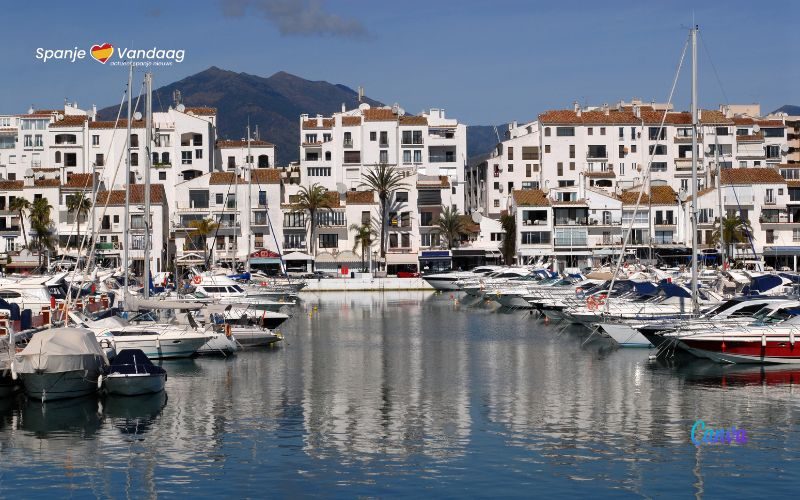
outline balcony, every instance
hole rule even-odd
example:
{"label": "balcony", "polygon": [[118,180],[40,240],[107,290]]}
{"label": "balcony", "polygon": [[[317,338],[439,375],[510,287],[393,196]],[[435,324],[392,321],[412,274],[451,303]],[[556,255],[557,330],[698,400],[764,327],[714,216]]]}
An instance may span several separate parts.
{"label": "balcony", "polygon": [[596,246],[620,246],[622,243],[622,236],[603,236],[602,239],[596,242]]}
{"label": "balcony", "polygon": [[0,227],[0,235],[5,236],[15,236],[19,234],[20,232],[20,227],[18,226],[8,226],[6,227]]}
{"label": "balcony", "polygon": [[[675,136],[673,140],[674,144],[691,144],[692,142],[692,137],[690,136]],[[702,134],[698,134],[697,140],[698,144],[703,142],[703,136]]]}
{"label": "balcony", "polygon": [[456,161],[454,153],[449,155],[429,155],[429,163],[452,163]]}
{"label": "balcony", "polygon": [[570,218],[557,217],[555,220],[555,225],[560,226],[558,225],[567,226],[583,226],[588,225],[588,217],[580,217],[572,219]]}
{"label": "balcony", "polygon": [[353,141],[351,140],[344,140],[343,143],[343,147],[346,148],[352,148],[353,146]]}
{"label": "balcony", "polygon": [[560,231],[556,231],[554,237],[554,246],[561,247],[583,247],[587,246],[588,236],[588,232],[585,230],[564,230]]}
{"label": "balcony", "polygon": [[777,199],[773,196],[765,196],[764,201],[764,205],[776,205],[777,203]]}
{"label": "balcony", "polygon": [[737,135],[736,138],[737,143],[764,143],[764,138],[762,134],[758,133],[759,134],[745,135]]}
{"label": "balcony", "polygon": [[[675,158],[675,168],[680,171],[687,170],[691,170],[692,166],[692,156],[682,158]],[[698,171],[700,171],[703,167],[702,163],[702,159],[698,158],[697,163]]]}

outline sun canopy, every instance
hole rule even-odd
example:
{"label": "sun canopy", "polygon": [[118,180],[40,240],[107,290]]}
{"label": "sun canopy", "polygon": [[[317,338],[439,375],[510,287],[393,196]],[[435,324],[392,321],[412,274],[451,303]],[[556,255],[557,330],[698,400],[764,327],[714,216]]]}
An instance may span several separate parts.
{"label": "sun canopy", "polygon": [[283,261],[311,261],[315,260],[313,256],[302,252],[292,252],[283,256]]}

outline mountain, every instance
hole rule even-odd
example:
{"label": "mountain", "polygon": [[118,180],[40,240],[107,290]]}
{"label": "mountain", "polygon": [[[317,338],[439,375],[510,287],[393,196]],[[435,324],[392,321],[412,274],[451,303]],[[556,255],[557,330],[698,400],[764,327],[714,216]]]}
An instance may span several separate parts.
{"label": "mountain", "polygon": [[790,115],[795,116],[800,115],[800,106],[794,105],[784,105],[779,108],[772,113],[784,112]]}
{"label": "mountain", "polygon": [[[299,159],[299,116],[304,113],[314,116],[318,114],[329,115],[340,110],[343,102],[349,110],[358,106],[358,93],[344,85],[337,85],[322,81],[310,81],[282,71],[274,74],[268,78],[225,70],[213,66],[206,70],[155,90],[153,100],[155,111],[161,111],[171,104],[174,91],[179,89],[183,103],[187,106],[207,106],[217,108],[218,134],[219,139],[239,139],[245,137],[248,118],[253,132],[258,125],[260,137],[276,145],[277,165],[284,165]],[[99,111],[100,119],[113,120],[117,114],[118,106],[112,106]],[[383,106],[380,102],[365,97],[364,101],[373,106]]]}
{"label": "mountain", "polygon": [[503,124],[496,127],[491,125],[475,125],[467,127],[467,155],[470,159],[477,156],[486,154],[493,150],[498,143],[496,129],[502,139],[503,133],[507,128],[507,124]]}

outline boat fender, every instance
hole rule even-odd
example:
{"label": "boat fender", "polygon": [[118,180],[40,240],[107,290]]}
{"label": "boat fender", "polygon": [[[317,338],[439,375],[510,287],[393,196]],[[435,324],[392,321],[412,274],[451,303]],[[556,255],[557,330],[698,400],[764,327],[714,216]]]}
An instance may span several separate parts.
{"label": "boat fender", "polygon": [[161,349],[160,340],[159,338],[156,338],[156,343],[155,341],[156,349],[159,350]]}
{"label": "boat fender", "polygon": [[794,329],[790,330],[790,343],[792,347],[793,347],[795,343],[795,340]]}
{"label": "boat fender", "polygon": [[18,379],[18,375],[15,369],[15,363],[12,362],[10,367],[12,380],[16,381]]}
{"label": "boat fender", "polygon": [[229,340],[231,337],[231,326],[230,324],[226,324],[224,328],[225,335]]}
{"label": "boat fender", "polygon": [[762,347],[764,347],[764,349],[767,345],[766,336],[765,334],[762,334],[761,343]]}
{"label": "boat fender", "polygon": [[97,384],[98,390],[101,390],[102,388],[104,377],[101,375],[99,375],[97,380]]}

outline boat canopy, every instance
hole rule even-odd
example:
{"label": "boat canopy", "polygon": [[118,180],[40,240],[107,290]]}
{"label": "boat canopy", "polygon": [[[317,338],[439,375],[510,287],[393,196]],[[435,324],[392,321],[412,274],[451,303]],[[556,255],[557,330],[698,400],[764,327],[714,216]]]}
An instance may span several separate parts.
{"label": "boat canopy", "polygon": [[34,334],[25,349],[15,356],[14,369],[17,373],[36,373],[40,372],[53,373],[72,371],[93,370],[97,368],[99,364],[107,364],[108,362],[94,334],[91,330],[80,328],[56,328]]}
{"label": "boat canopy", "polygon": [[782,285],[785,279],[778,275],[766,274],[766,275],[755,276],[751,278],[750,284],[743,288],[742,293],[748,295],[763,293]]}
{"label": "boat canopy", "polygon": [[151,374],[158,374],[165,373],[164,369],[153,364],[144,352],[138,349],[123,349],[117,354],[108,370],[108,373],[129,374],[140,374],[144,373]]}

